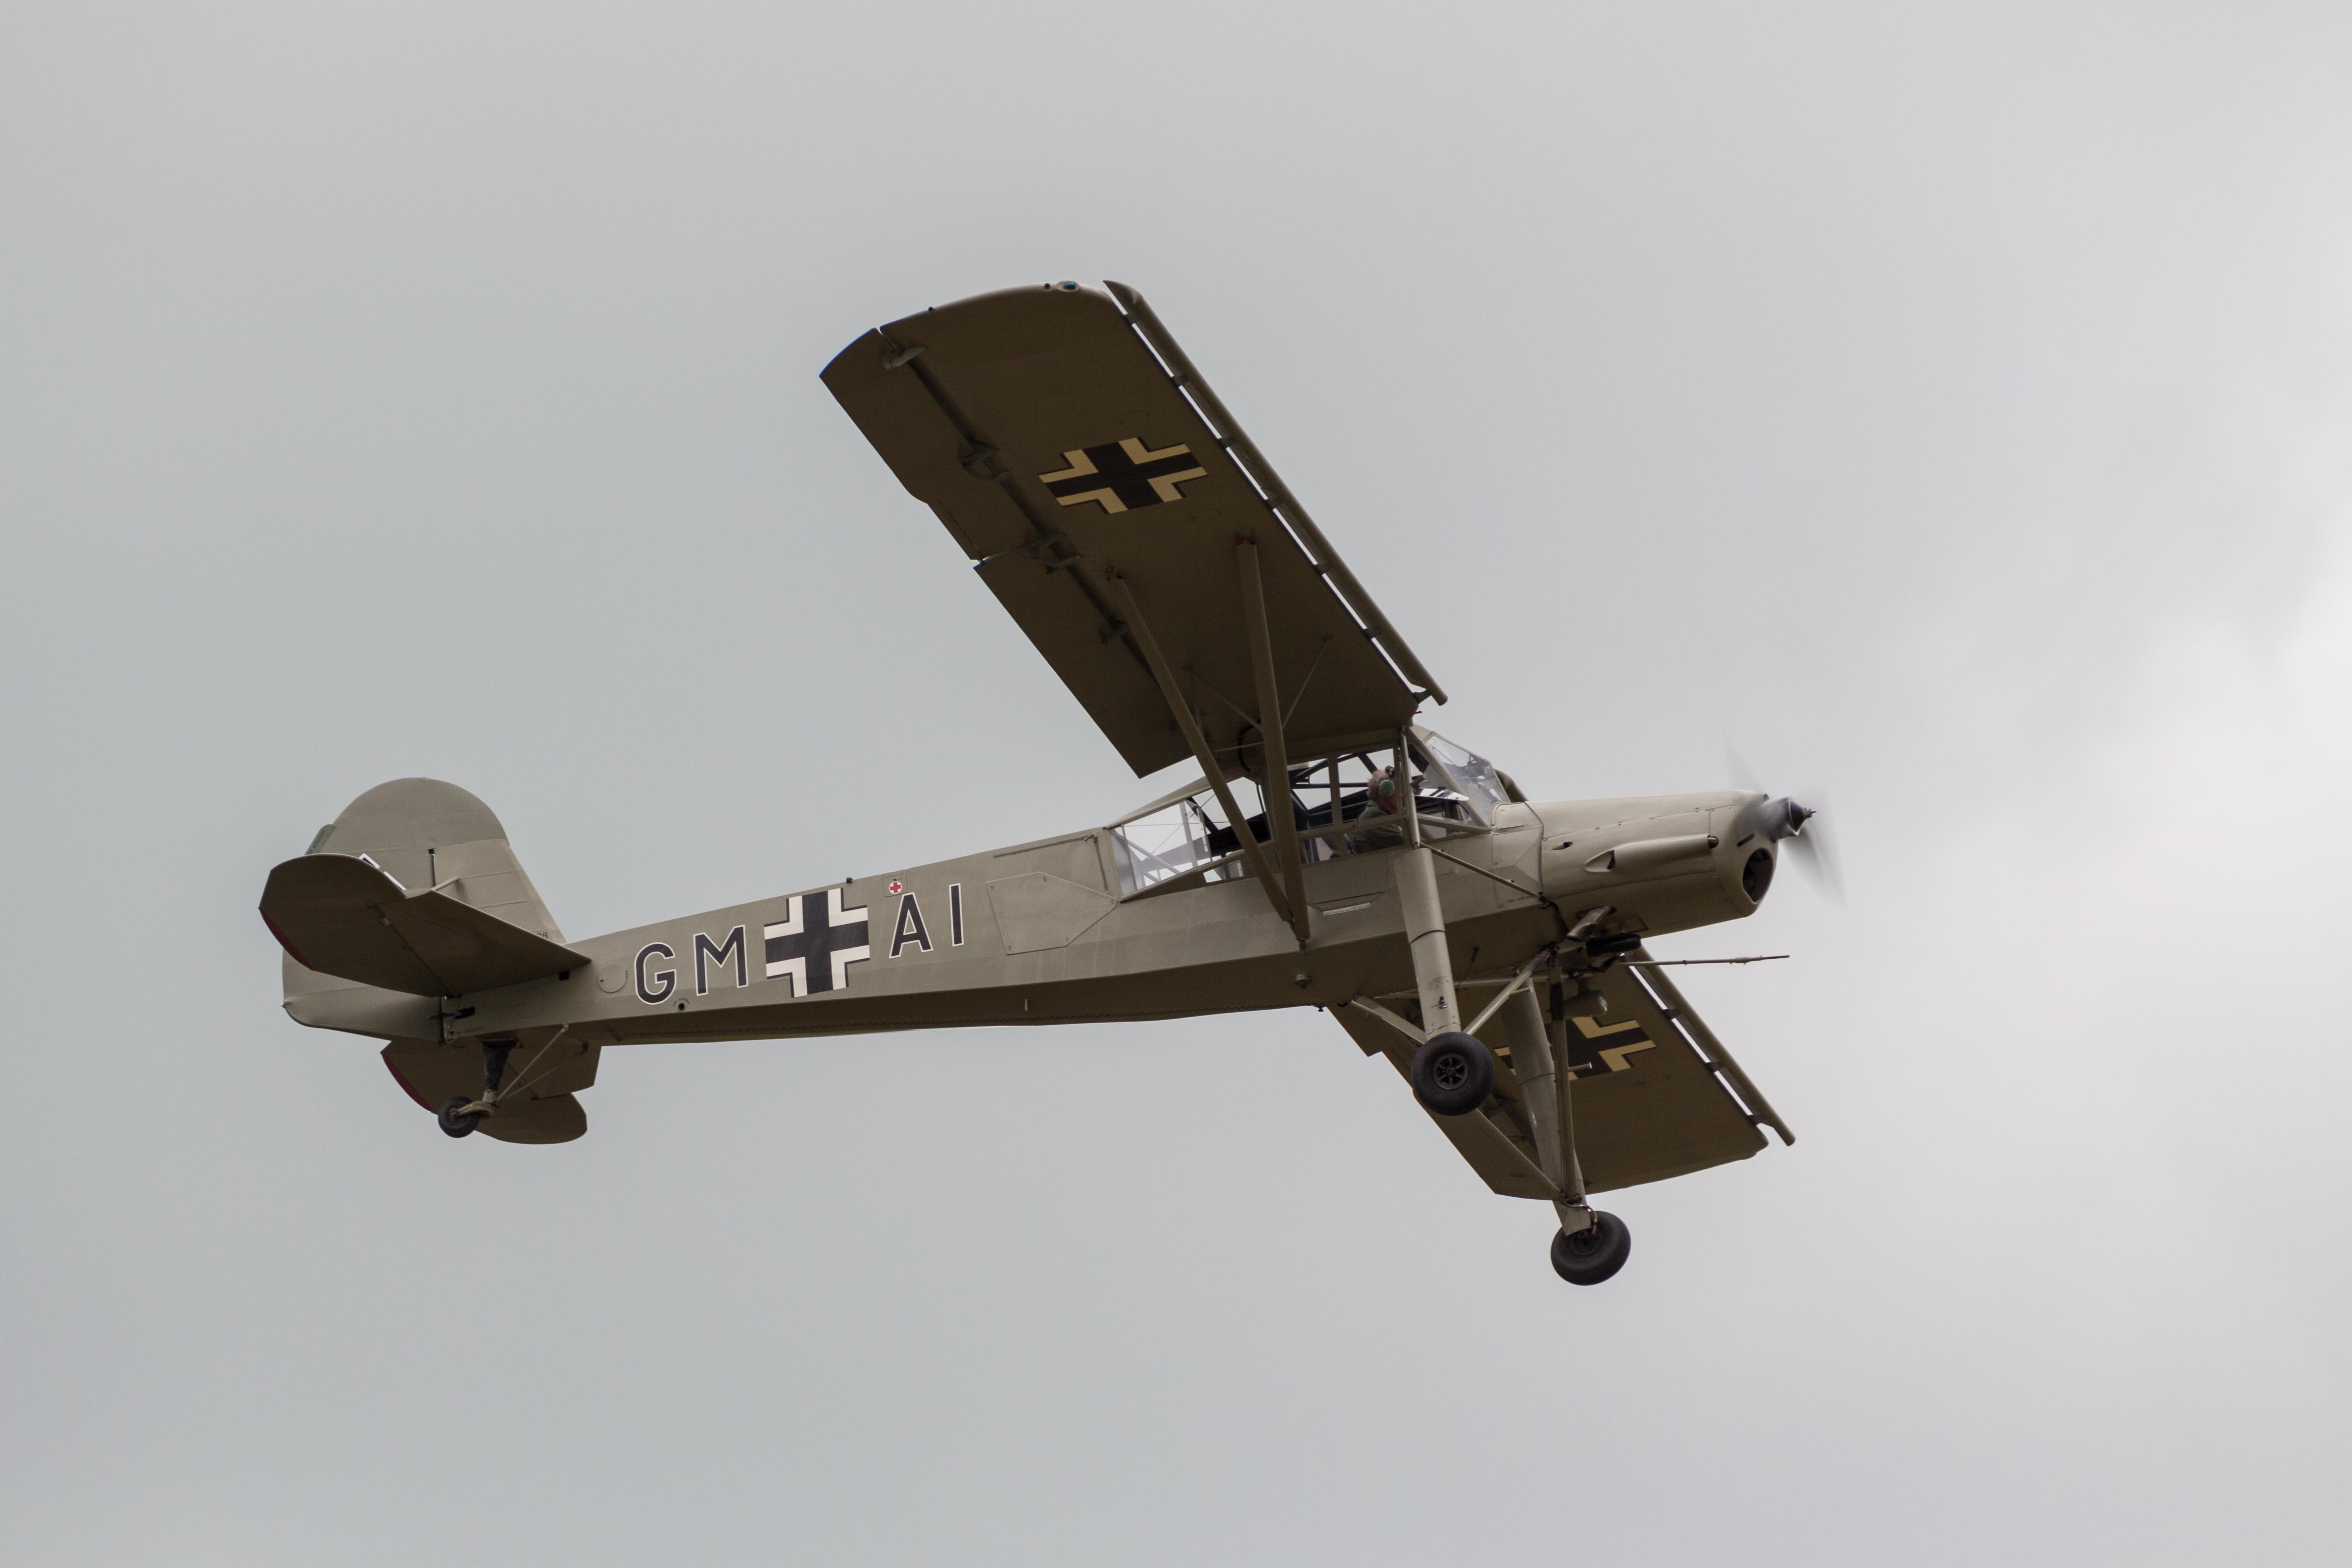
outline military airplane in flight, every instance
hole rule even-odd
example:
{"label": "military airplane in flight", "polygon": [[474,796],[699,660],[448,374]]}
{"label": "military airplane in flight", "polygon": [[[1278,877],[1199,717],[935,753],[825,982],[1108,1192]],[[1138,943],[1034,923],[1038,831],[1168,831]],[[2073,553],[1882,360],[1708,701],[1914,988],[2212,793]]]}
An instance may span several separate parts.
{"label": "military airplane in flight", "polygon": [[1160,1019],[1281,1007],[1327,1011],[1363,1053],[1392,1063],[1435,1126],[1495,1193],[1549,1205],[1553,1267],[1572,1284],[1608,1279],[1630,1255],[1630,1232],[1591,1196],[1751,1157],[1786,1125],[1644,946],[1647,938],[1748,917],[1768,895],[1784,848],[1811,849],[1807,807],[1750,789],[1589,800],[1531,800],[1509,773],[1419,722],[1444,693],[1136,290],[1063,282],[987,293],[873,329],[839,353],[822,379],[908,492],[924,504],[1139,778],[1188,762],[1198,775],[1124,816],[1052,837],[574,941],[559,930],[487,805],[455,784],[413,777],[371,788],[267,878],[259,911],[284,951],[285,1010],[300,1024],[381,1039],[392,1076],[451,1135],[556,1143],[586,1131],[581,1101],[606,1047],[945,1027]]}

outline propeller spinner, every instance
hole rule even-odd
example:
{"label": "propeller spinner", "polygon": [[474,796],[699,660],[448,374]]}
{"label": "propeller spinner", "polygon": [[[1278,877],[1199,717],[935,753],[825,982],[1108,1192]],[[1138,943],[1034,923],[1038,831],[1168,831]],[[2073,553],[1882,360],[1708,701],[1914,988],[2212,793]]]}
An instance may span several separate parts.
{"label": "propeller spinner", "polygon": [[1763,810],[1769,834],[1777,842],[1788,841],[1796,859],[1835,902],[1843,903],[1843,885],[1820,810],[1803,805],[1789,796],[1766,801]]}
{"label": "propeller spinner", "polygon": [[[1751,820],[1777,844],[1790,841],[1793,856],[1821,889],[1841,906],[1844,900],[1843,886],[1820,809],[1803,805],[1791,797],[1781,796],[1764,800]],[[1744,789],[1763,793],[1762,787],[1737,751],[1727,745],[1727,759],[1736,784]]]}

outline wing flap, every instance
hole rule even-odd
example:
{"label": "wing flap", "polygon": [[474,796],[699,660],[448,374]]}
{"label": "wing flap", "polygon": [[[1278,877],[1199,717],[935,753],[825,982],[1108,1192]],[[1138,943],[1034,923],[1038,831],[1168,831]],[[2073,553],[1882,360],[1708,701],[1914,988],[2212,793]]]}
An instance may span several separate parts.
{"label": "wing flap", "polygon": [[427,996],[459,995],[549,976],[588,963],[583,955],[439,890],[410,891],[364,858],[319,853],[284,862],[271,871],[258,907],[265,921],[287,952],[308,969],[380,988]]}

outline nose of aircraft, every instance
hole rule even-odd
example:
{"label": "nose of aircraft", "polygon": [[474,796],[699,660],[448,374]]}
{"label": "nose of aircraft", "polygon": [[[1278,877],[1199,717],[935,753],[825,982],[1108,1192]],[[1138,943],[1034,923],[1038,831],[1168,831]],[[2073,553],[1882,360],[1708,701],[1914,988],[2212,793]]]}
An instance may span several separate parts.
{"label": "nose of aircraft", "polygon": [[1793,855],[1833,900],[1843,903],[1843,887],[1828,844],[1825,827],[1818,809],[1803,805],[1791,797],[1778,797],[1766,801],[1761,809],[1764,829],[1775,842],[1789,841]]}

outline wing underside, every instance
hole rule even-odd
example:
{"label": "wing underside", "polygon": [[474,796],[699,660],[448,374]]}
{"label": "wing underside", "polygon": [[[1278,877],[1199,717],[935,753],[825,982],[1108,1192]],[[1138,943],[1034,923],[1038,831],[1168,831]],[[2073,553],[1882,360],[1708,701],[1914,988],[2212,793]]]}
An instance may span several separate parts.
{"label": "wing underside", "polygon": [[[1620,965],[1595,977],[1605,1011],[1587,996],[1572,1000],[1564,1023],[1577,1158],[1589,1191],[1597,1193],[1658,1181],[1750,1157],[1767,1145],[1759,1127],[1770,1126],[1788,1141],[1779,1118],[1680,995],[1655,974]],[[1555,1191],[1545,1180],[1501,1033],[1491,1026],[1481,1035],[1497,1052],[1497,1100],[1487,1110],[1461,1117],[1430,1118],[1492,1190],[1507,1195],[1549,1199]],[[1393,1027],[1358,1008],[1342,1007],[1333,1014],[1367,1054],[1383,1054],[1403,1076],[1409,1069],[1414,1045]]]}
{"label": "wing underside", "polygon": [[1434,685],[1131,289],[1105,294],[1060,285],[987,294],[897,321],[854,342],[822,374],[826,384],[910,493],[931,507],[994,595],[1139,776],[1192,753],[1144,648],[1154,638],[1213,752],[1239,754],[1261,727],[1244,572],[1257,574],[1288,754],[1298,759],[1392,737]]}

